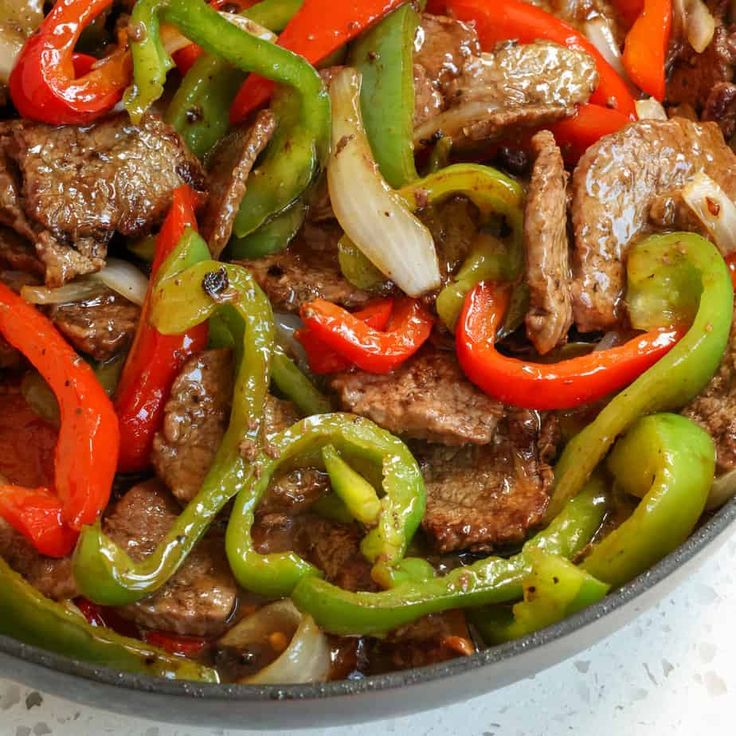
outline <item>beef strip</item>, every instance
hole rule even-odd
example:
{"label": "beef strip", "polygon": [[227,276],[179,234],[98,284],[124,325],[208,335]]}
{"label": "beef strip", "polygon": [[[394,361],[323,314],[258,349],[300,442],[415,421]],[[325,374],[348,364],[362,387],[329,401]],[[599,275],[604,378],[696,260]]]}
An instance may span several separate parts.
{"label": "beef strip", "polygon": [[540,354],[547,353],[565,340],[572,321],[570,285],[569,249],[567,234],[567,177],[561,153],[550,131],[541,131],[532,138],[531,145],[535,160],[526,200],[524,226],[526,258],[526,280],[530,290],[530,307],[525,319],[527,335]]}
{"label": "beef strip", "polygon": [[217,258],[225,248],[232,234],[233,226],[246,190],[247,182],[257,158],[267,145],[276,127],[276,118],[270,110],[265,110],[258,113],[252,127],[239,126],[219,143],[208,162],[208,172],[209,196],[206,208],[200,217],[200,228],[202,235],[208,243],[212,255]]}
{"label": "beef strip", "polygon": [[453,145],[459,146],[500,137],[508,132],[517,135],[519,130],[545,126],[573,114],[577,105],[586,101],[597,85],[598,77],[594,60],[584,52],[543,41],[530,44],[502,44],[492,53],[485,53],[467,63],[460,74],[445,87],[447,110],[429,119],[414,130],[415,145],[422,145],[435,139],[438,133],[453,137]]}
{"label": "beef strip", "polygon": [[729,82],[719,82],[713,86],[705,103],[701,117],[705,121],[712,121],[718,124],[724,136],[724,140],[730,141],[736,133],[736,84]]}
{"label": "beef strip", "polygon": [[352,285],[342,274],[339,266],[336,244],[341,231],[328,223],[321,223],[317,226],[307,223],[295,242],[283,252],[255,260],[238,262],[248,268],[267,295],[276,311],[297,312],[302,304],[317,298],[322,298],[349,308],[360,307],[372,298],[371,294]]}
{"label": "beef strip", "polygon": [[503,413],[503,406],[485,395],[466,379],[452,354],[429,348],[407,361],[390,374],[378,375],[359,371],[334,375],[330,385],[337,393],[343,409],[366,417],[392,432],[406,437],[422,439],[447,445],[486,444],[492,441],[497,424]]}
{"label": "beef strip", "polygon": [[414,63],[413,70],[415,101],[413,124],[415,128],[420,126],[428,120],[441,112],[444,107],[444,98],[425,68],[420,64]]}
{"label": "beef strip", "polygon": [[52,127],[26,120],[0,123],[0,183],[4,192],[0,197],[0,221],[33,242],[46,271],[46,281],[49,286],[58,286],[77,275],[97,271],[104,265],[107,243],[115,232],[134,237],[146,234],[163,219],[170,205],[173,189],[185,183],[199,190],[204,190],[204,173],[197,159],[189,153],[179,135],[159,118],[147,114],[138,126],[121,114],[87,127],[70,126]]}
{"label": "beef strip", "polygon": [[[215,636],[223,631],[236,605],[237,587],[226,561],[223,538],[216,536],[207,536],[197,544],[176,574],[156,593],[134,604],[118,609],[123,616],[144,627],[195,636]],[[116,543],[120,544],[134,560],[140,561],[150,554],[163,539],[180,512],[178,504],[155,480],[133,486],[114,506],[104,520],[104,529]]]}
{"label": "beef strip", "polygon": [[424,473],[427,491],[427,505],[422,527],[438,551],[445,553],[460,550],[486,552],[501,546],[521,543],[532,528],[541,522],[547,503],[553,475],[548,463],[556,446],[556,420],[548,419],[543,427],[537,413],[517,410],[511,412],[496,430],[492,443],[482,446],[468,446],[453,448],[429,444],[415,448]]}
{"label": "beef strip", "polygon": [[10,567],[20,574],[34,587],[45,596],[55,600],[73,599],[78,593],[72,571],[71,557],[65,558],[49,558],[38,553],[30,542],[0,518],[0,555]]}
{"label": "beef strip", "polygon": [[85,301],[55,306],[50,309],[50,316],[59,330],[75,348],[99,361],[104,361],[127,349],[133,340],[140,317],[140,308],[123,297],[106,288],[101,294]]}
{"label": "beef strip", "polygon": [[[574,171],[572,183],[572,216],[575,236],[573,302],[573,313],[578,328],[583,331],[606,330],[616,325],[620,312],[620,302],[624,281],[623,258],[630,243],[649,228],[652,211],[669,225],[679,221],[676,192],[698,171],[703,171],[718,183],[730,198],[736,198],[736,156],[725,143],[718,127],[712,123],[699,124],[679,118],[666,121],[646,120],[631,124],[614,134],[604,137],[585,152]],[[672,217],[663,217],[662,213],[672,213]]]}
{"label": "beef strip", "polygon": [[253,530],[254,547],[262,554],[290,551],[295,551],[324,572],[327,580],[347,590],[373,590],[378,589],[370,575],[371,566],[360,552],[360,543],[364,533],[357,524],[341,524],[310,513],[296,515],[287,513],[258,513]]}
{"label": "beef strip", "polygon": [[[233,368],[231,351],[222,349],[205,351],[189,358],[175,382],[165,408],[162,428],[154,438],[152,461],[158,476],[169,488],[177,499],[184,504],[192,500],[201,487],[224,435],[228,423],[233,389]],[[328,487],[326,476],[318,471],[305,469],[287,472],[275,479],[264,503],[267,507],[280,509],[307,505],[317,499]],[[264,413],[266,432],[269,436],[290,426],[299,419],[294,406],[289,402],[268,396]]]}
{"label": "beef strip", "polygon": [[704,391],[683,410],[683,414],[699,424],[708,431],[716,444],[718,473],[723,473],[736,468],[736,318],[732,324],[729,344],[718,371]]}
{"label": "beef strip", "polygon": [[12,270],[21,271],[35,276],[42,277],[44,273],[44,266],[38,258],[31,242],[25,239],[9,228],[0,226],[0,266]]}
{"label": "beef strip", "polygon": [[679,33],[674,35],[674,45],[670,52],[670,60],[671,70],[667,80],[666,99],[669,104],[676,105],[688,104],[698,113],[708,106],[708,101],[715,87],[720,84],[733,81],[736,61],[736,27],[726,21],[729,4],[723,0],[712,0],[706,4],[717,22],[712,41],[702,53],[697,53]]}

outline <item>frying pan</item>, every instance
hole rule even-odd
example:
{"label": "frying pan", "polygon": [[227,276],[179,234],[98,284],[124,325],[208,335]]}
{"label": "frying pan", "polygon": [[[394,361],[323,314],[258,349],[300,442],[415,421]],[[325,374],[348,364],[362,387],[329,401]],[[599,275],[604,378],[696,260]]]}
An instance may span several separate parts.
{"label": "frying pan", "polygon": [[51,653],[0,635],[0,674],[37,689],[81,703],[119,713],[173,723],[226,728],[289,728],[331,726],[409,714],[477,696],[536,673],[588,647],[608,635],[661,599],[727,540],[736,516],[736,499],[732,500],[695,532],[681,547],[643,574],[607,596],[604,600],[557,624],[523,638],[485,651],[426,667],[360,679],[308,685],[265,686],[225,684],[219,685],[171,681],[115,671]]}

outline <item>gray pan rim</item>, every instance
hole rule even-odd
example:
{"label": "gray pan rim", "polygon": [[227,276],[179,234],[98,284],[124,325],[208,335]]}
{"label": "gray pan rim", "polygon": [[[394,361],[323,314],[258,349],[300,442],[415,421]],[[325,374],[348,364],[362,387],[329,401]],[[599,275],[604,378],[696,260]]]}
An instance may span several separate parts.
{"label": "gray pan rim", "polygon": [[313,701],[402,688],[448,678],[511,660],[515,657],[543,647],[575,632],[621,608],[664,580],[718,539],[736,519],[736,497],[703,525],[680,547],[633,581],[610,594],[600,602],[557,624],[512,642],[487,649],[470,656],[455,659],[429,666],[353,680],[346,680],[317,684],[276,686],[272,685],[207,684],[167,680],[144,675],[127,673],[81,661],[25,644],[6,636],[0,636],[0,654],[8,655],[59,673],[136,692],[226,702]]}

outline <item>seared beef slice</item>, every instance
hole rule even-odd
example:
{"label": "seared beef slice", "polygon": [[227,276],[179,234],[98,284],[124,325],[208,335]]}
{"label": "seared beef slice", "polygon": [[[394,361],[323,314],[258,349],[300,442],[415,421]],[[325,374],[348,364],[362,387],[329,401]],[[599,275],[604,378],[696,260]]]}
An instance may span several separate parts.
{"label": "seared beef slice", "polygon": [[573,312],[577,327],[583,331],[607,330],[617,325],[624,282],[624,258],[629,245],[649,227],[652,218],[658,226],[673,230],[682,222],[682,210],[677,192],[695,174],[702,171],[716,181],[731,199],[736,199],[736,156],[725,143],[718,127],[713,123],[698,124],[678,117],[668,121],[646,120],[631,124],[591,146],[581,158],[573,174],[572,187],[572,214],[575,237],[573,301]]}
{"label": "seared beef slice", "polygon": [[163,219],[170,205],[173,190],[184,183],[202,191],[205,179],[201,165],[186,149],[184,143],[175,131],[159,119],[149,114],[136,126],[123,114],[83,128],[76,126],[52,127],[24,120],[0,125],[0,181],[7,185],[0,199],[0,221],[34,242],[38,256],[45,266],[47,285],[57,286],[79,274],[94,272],[103,266],[107,243],[115,232],[134,237],[146,234]]}
{"label": "seared beef slice", "polygon": [[500,546],[522,542],[532,528],[542,521],[552,481],[552,470],[547,463],[556,446],[556,422],[549,418],[542,427],[537,413],[518,411],[510,414],[499,427],[490,445],[448,448],[437,444],[417,447],[417,455],[424,472],[427,491],[427,506],[423,522],[423,528],[439,552],[466,550],[485,552]]}
{"label": "seared beef slice", "polygon": [[[226,559],[223,538],[208,535],[197,544],[177,573],[156,593],[143,600],[120,609],[122,615],[147,628],[174,632],[185,635],[206,636],[217,635],[223,630],[236,604],[237,588]],[[121,545],[135,561],[144,559],[163,539],[180,512],[178,504],[155,480],[132,487],[116,504],[104,522],[105,530],[115,542]]]}
{"label": "seared beef slice", "polygon": [[359,371],[335,375],[330,384],[337,393],[343,409],[366,417],[392,432],[403,436],[451,445],[461,445],[466,443],[485,444],[491,442],[498,422],[503,413],[503,406],[482,393],[465,378],[452,354],[429,349],[409,360],[389,374],[379,375]]}

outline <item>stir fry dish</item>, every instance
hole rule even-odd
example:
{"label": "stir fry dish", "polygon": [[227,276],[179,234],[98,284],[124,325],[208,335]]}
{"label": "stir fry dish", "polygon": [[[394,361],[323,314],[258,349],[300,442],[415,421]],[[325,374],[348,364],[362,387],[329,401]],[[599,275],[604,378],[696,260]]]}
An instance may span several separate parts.
{"label": "stir fry dish", "polygon": [[359,678],[458,658],[545,628],[593,604],[663,559],[736,492],[736,333],[732,327],[736,273],[736,29],[727,4],[713,0],[414,0],[0,0],[0,635],[118,670],[200,681],[285,684]]}

